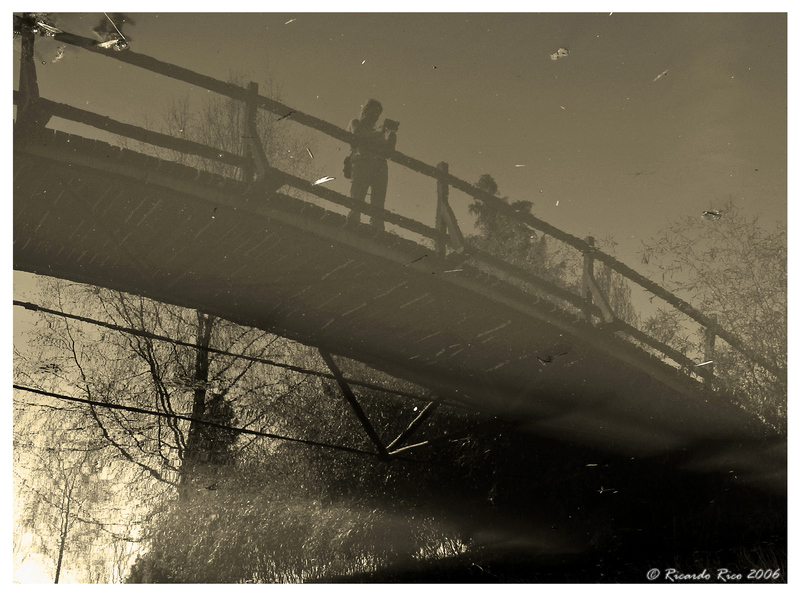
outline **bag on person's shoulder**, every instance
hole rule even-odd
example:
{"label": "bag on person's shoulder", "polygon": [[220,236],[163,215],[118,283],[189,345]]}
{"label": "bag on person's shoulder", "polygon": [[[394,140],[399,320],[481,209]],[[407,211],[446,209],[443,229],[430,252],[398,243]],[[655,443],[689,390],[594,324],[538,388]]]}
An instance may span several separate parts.
{"label": "bag on person's shoulder", "polygon": [[351,156],[349,155],[344,158],[343,170],[343,174],[346,179],[351,179],[352,173],[352,163]]}

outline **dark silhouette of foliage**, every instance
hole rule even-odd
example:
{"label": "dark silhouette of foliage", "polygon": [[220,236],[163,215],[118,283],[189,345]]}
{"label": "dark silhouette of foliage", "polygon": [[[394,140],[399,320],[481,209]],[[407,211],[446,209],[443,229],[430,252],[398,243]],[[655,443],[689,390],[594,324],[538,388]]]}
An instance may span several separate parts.
{"label": "dark silhouette of foliage", "polygon": [[[583,264],[582,257],[576,250],[529,227],[518,219],[500,214],[492,207],[477,199],[469,207],[469,212],[476,217],[475,224],[477,233],[469,237],[470,244],[509,263],[523,268],[535,275],[579,295],[582,291],[582,278]],[[615,316],[635,326],[639,318],[632,304],[630,286],[625,279],[602,263],[595,263],[594,276],[598,286],[604,293]],[[491,175],[483,174],[475,184],[480,189],[497,196],[518,213],[531,213],[534,203],[526,200],[510,201],[509,197],[500,197],[498,185]],[[616,243],[608,238],[600,247],[612,253]],[[549,299],[567,309],[574,309],[572,305],[558,299]],[[539,290],[533,286],[526,289],[539,295]]]}

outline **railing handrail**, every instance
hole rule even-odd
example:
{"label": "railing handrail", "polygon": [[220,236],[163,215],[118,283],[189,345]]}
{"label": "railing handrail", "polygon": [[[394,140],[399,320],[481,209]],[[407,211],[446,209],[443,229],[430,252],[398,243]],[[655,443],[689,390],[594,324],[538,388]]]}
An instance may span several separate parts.
{"label": "railing handrail", "polygon": [[[741,338],[723,328],[711,317],[707,316],[673,293],[663,288],[610,255],[599,250],[585,240],[563,231],[527,212],[517,210],[502,199],[478,188],[448,172],[395,150],[379,149],[374,152],[409,169],[442,182],[457,189],[489,206],[500,214],[516,220],[567,244],[603,263],[621,276],[648,291],[725,341],[743,355],[778,377],[784,377],[787,373],[749,349]],[[257,107],[316,130],[328,136],[352,145],[357,143],[356,136],[331,123],[294,109],[274,99],[259,95],[254,98],[251,90],[131,51],[118,52],[98,46],[94,40],[66,32],[55,34],[56,40],[153,72],[200,87],[245,103],[255,101]],[[162,142],[159,136],[170,137],[165,135],[123,123],[63,104],[42,99],[51,108],[56,108],[59,116],[72,119],[69,115],[89,118],[111,130],[128,130],[132,137],[143,141],[142,136]],[[171,138],[185,148],[177,150],[230,164],[237,162],[240,157],[198,143]],[[322,198],[323,194],[321,189],[305,189]],[[216,157],[207,151],[216,151]],[[291,186],[298,187],[296,179]]]}
{"label": "railing handrail", "polygon": [[[194,155],[233,166],[240,167],[246,162],[245,158],[239,154],[235,154],[207,145],[186,139],[182,139],[126,123],[86,110],[40,97],[37,101],[44,111],[54,116],[88,125],[101,130],[156,146],[186,154]],[[14,89],[14,103],[19,102],[19,93]]]}

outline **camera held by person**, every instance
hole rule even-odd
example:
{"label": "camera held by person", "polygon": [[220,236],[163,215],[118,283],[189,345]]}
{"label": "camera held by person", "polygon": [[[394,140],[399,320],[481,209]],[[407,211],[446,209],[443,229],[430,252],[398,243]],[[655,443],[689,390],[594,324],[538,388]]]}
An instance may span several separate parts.
{"label": "camera held by person", "polygon": [[390,131],[397,132],[399,127],[400,122],[393,120],[389,119],[385,119],[383,125],[383,131]]}

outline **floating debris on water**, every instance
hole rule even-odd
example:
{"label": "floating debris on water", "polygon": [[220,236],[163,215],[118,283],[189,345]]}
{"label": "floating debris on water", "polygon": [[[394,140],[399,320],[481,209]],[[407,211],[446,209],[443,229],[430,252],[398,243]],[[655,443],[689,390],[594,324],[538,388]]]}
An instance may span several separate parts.
{"label": "floating debris on water", "polygon": [[661,78],[667,75],[668,71],[668,69],[667,69],[653,79],[653,82],[655,82],[659,80]]}
{"label": "floating debris on water", "polygon": [[54,63],[59,61],[64,58],[66,45],[62,45],[57,48],[55,56],[51,62]]}
{"label": "floating debris on water", "polygon": [[404,265],[404,267],[408,265],[410,265],[428,257],[428,254],[426,254]]}
{"label": "floating debris on water", "polygon": [[[107,49],[111,48],[115,51],[122,51],[129,48],[129,39],[122,33],[121,28],[126,22],[135,25],[134,21],[122,13],[111,13],[111,16],[104,12],[105,20],[101,19],[99,23],[92,30],[100,41],[97,45],[102,48]],[[119,22],[119,28],[115,22]],[[109,28],[109,22],[112,28],[114,29]]]}

